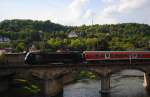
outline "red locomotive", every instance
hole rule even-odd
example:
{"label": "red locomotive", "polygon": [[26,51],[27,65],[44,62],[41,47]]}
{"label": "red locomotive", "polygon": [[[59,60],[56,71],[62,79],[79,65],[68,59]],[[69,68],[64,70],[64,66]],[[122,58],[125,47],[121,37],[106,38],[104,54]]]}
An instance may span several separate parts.
{"label": "red locomotive", "polygon": [[150,63],[150,52],[148,51],[84,51],[83,53],[85,61],[90,62],[147,62],[149,61]]}

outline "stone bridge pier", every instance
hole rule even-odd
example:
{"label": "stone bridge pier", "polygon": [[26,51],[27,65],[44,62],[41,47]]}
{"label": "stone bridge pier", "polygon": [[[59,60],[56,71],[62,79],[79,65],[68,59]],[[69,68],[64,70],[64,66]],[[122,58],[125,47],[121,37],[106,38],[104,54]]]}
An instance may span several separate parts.
{"label": "stone bridge pier", "polygon": [[[101,89],[100,93],[109,93],[110,91],[110,75],[108,74],[106,75],[102,75],[101,78]],[[150,73],[145,72],[144,75],[144,81],[143,85],[147,91],[150,91]]]}
{"label": "stone bridge pier", "polygon": [[110,75],[103,75],[101,78],[101,91],[99,92],[104,93],[109,93],[110,91]]}
{"label": "stone bridge pier", "polygon": [[144,83],[143,84],[146,89],[150,91],[150,73],[144,73]]}
{"label": "stone bridge pier", "polygon": [[44,97],[57,97],[61,95],[63,95],[63,84],[62,77],[57,77],[52,79],[47,76],[46,74],[43,79],[43,93]]}
{"label": "stone bridge pier", "polygon": [[9,85],[11,81],[12,77],[14,73],[9,71],[0,71],[0,93],[3,92],[4,92],[9,89]]}
{"label": "stone bridge pier", "polygon": [[45,71],[47,72],[43,71],[39,71],[41,72],[37,72],[35,73],[34,71],[33,75],[39,78],[41,82],[40,82],[42,86],[42,88],[41,92],[44,97],[63,97],[63,77],[62,73],[59,72],[59,74],[56,70],[55,72],[51,71]]}
{"label": "stone bridge pier", "polygon": [[0,75],[0,93],[5,91],[8,90],[9,86],[9,84],[7,76],[10,76],[8,75]]}
{"label": "stone bridge pier", "polygon": [[100,81],[101,79],[100,85],[101,83],[101,88],[100,93],[105,94],[110,92],[110,78],[112,73],[112,69],[105,66],[101,67],[101,69],[96,67],[95,67],[89,70],[90,71],[98,75],[99,77],[100,75]]}

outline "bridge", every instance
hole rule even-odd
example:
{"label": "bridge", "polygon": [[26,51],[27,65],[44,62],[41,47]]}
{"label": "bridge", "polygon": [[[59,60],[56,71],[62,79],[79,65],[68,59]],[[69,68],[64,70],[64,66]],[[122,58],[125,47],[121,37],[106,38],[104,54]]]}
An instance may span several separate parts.
{"label": "bridge", "polygon": [[150,90],[150,62],[145,62],[137,63],[131,62],[133,63],[128,62],[122,63],[117,62],[111,63],[102,63],[104,64],[98,63],[90,63],[70,64],[63,64],[61,63],[49,64],[33,65],[25,64],[24,61],[25,54],[21,53],[23,54],[5,54],[5,61],[6,59],[7,63],[1,63],[0,66],[0,92],[7,90],[9,87],[9,82],[10,84],[9,77],[11,77],[20,76],[25,78],[35,80],[42,85],[42,92],[45,97],[58,97],[55,95],[57,95],[63,92],[63,78],[66,76],[75,72],[78,72],[82,70],[89,71],[90,71],[96,74],[101,77],[101,93],[109,93],[110,89],[111,89],[110,84],[110,78],[112,74],[118,72],[122,70],[129,69],[136,69],[144,72],[144,84],[143,84],[147,90]]}

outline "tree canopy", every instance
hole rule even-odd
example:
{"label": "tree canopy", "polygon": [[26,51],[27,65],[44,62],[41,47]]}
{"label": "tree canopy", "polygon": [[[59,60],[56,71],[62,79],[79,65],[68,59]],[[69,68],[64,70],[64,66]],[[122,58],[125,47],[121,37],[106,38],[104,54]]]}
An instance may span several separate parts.
{"label": "tree canopy", "polygon": [[[1,42],[0,44],[0,48],[8,47],[12,47],[18,51],[22,51],[32,44],[34,44],[38,49],[42,49],[44,44],[45,49],[50,49],[54,51],[63,47],[66,47],[72,50],[77,50],[81,51],[86,50],[145,50],[149,48],[150,43],[150,26],[146,24],[128,23],[117,24],[103,25],[98,25],[98,24],[86,26],[87,25],[77,26],[66,26],[54,23],[49,20],[45,21],[22,20],[18,19],[15,19],[13,20],[5,20],[0,22],[0,38],[9,38],[11,43],[5,43]],[[68,34],[73,31],[79,36],[76,38],[70,38],[69,39]]]}

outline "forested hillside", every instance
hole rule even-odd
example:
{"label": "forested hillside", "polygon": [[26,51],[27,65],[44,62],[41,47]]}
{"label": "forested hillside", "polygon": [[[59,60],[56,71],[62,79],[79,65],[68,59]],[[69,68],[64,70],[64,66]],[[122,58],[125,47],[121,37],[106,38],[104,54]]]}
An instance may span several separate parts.
{"label": "forested hillside", "polygon": [[[52,51],[55,51],[62,48],[66,48],[72,50],[77,50],[81,51],[86,50],[148,50],[150,43],[150,26],[145,24],[130,23],[126,23],[113,25],[97,25],[99,24],[87,26],[85,25],[73,27],[69,26],[65,26],[58,24],[53,23],[50,21],[43,21],[23,20],[16,19],[14,20],[5,20],[0,22],[0,36],[1,40],[0,44],[0,48],[10,47],[14,49],[15,51],[20,52],[18,51],[23,51],[28,47],[29,47],[33,44],[39,49],[48,49]],[[70,32],[74,32],[79,36],[74,38],[69,38],[68,35]],[[3,38],[8,38],[11,40],[7,42],[2,42]]]}

